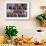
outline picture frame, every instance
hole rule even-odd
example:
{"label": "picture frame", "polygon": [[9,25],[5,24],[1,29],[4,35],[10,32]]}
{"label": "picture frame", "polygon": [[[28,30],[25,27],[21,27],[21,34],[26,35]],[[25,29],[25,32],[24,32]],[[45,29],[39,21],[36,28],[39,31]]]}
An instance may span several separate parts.
{"label": "picture frame", "polygon": [[5,18],[8,19],[29,19],[29,2],[24,2],[12,1],[6,1],[5,4]]}

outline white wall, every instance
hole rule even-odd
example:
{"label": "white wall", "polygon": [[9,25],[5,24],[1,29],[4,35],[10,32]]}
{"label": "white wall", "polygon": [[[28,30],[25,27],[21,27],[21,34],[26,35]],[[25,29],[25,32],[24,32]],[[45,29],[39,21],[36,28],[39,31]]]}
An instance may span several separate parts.
{"label": "white wall", "polygon": [[[6,1],[10,1],[8,0],[0,0],[0,35],[3,35],[4,33],[4,29],[6,25],[15,25],[17,27],[18,31],[19,31],[18,36],[21,36],[23,34],[25,36],[31,36],[31,34],[35,33],[36,33],[36,29],[42,29],[46,30],[45,28],[40,27],[36,21],[35,17],[36,15],[41,13],[40,8],[40,6],[45,5],[46,5],[46,0],[12,0],[15,1],[29,1],[30,5],[30,20],[24,20],[26,21],[22,20],[21,21],[19,20],[15,20],[9,21],[11,20],[7,20],[3,17],[5,16],[4,13],[4,2]],[[32,32],[33,32],[34,33],[32,33]],[[41,36],[40,35],[40,37],[41,37]]]}

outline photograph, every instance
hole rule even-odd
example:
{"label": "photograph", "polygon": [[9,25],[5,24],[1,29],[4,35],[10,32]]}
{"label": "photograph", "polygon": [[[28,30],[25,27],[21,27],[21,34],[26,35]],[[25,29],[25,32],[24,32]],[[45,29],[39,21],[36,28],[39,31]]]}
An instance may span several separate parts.
{"label": "photograph", "polygon": [[8,18],[10,18],[13,19],[11,18],[16,19],[29,19],[29,3],[23,2],[15,2],[13,3],[6,3],[6,17]]}

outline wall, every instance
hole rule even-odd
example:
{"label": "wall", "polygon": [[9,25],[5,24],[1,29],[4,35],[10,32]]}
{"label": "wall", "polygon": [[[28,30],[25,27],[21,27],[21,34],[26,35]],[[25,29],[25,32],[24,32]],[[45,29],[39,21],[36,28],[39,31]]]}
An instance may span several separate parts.
{"label": "wall", "polygon": [[[13,0],[13,1],[29,1],[30,4],[30,20],[7,20],[4,18],[5,14],[4,14],[4,9],[5,7],[4,7],[4,3],[5,1],[9,1],[9,0],[0,0],[0,35],[3,35],[4,34],[4,30],[6,25],[15,25],[17,27],[19,33],[18,33],[18,36],[21,36],[23,34],[24,36],[28,36],[28,37],[31,36],[32,34],[36,34],[36,29],[43,29],[43,30],[46,30],[46,29],[39,26],[36,20],[35,17],[37,14],[40,14],[42,12],[40,11],[40,6],[42,6],[42,5],[46,5],[46,0]],[[10,0],[11,1],[11,0]],[[41,33],[40,33],[41,34]],[[40,37],[41,37],[41,36]]]}

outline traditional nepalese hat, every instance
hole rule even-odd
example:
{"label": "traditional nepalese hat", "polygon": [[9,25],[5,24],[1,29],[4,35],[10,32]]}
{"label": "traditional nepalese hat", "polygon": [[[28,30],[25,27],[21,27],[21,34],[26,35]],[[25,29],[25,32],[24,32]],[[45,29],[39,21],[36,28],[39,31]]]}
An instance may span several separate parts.
{"label": "traditional nepalese hat", "polygon": [[46,6],[40,6],[40,9],[46,9]]}

